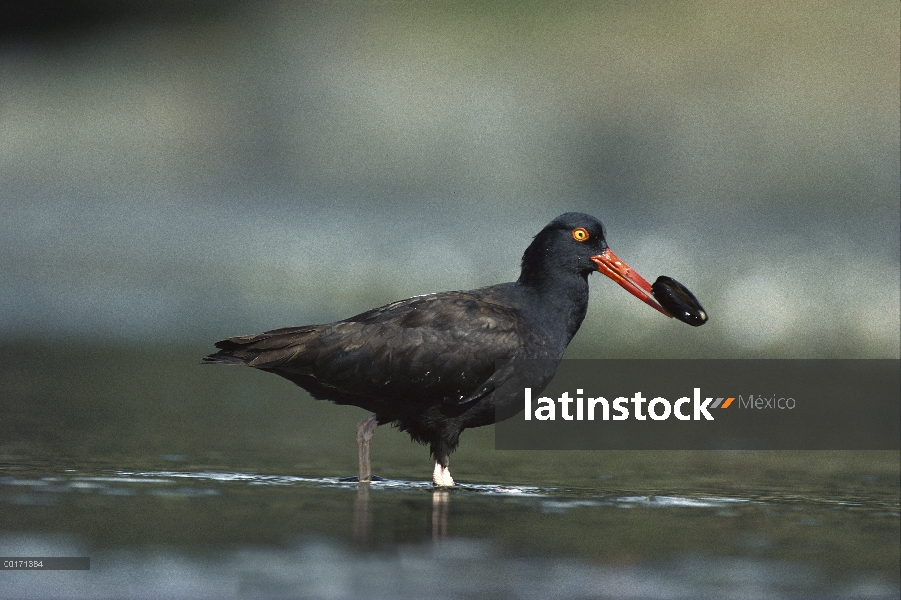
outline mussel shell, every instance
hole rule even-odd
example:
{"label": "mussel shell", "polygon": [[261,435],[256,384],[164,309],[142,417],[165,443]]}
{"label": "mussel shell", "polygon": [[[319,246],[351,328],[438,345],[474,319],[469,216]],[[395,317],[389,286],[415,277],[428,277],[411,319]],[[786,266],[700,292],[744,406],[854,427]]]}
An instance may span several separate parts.
{"label": "mussel shell", "polygon": [[683,285],[671,277],[659,276],[652,286],[652,292],[655,299],[675,318],[695,327],[700,326],[708,321],[708,315],[694,295]]}

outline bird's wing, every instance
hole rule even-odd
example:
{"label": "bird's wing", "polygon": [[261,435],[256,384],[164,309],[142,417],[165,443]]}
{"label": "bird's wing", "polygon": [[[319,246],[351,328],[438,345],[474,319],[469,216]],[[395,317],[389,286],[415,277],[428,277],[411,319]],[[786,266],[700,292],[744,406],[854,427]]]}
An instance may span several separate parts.
{"label": "bird's wing", "polygon": [[415,395],[425,391],[450,403],[467,402],[491,381],[496,361],[516,357],[522,353],[527,336],[515,310],[484,298],[474,293],[452,292],[412,298],[393,303],[333,324],[281,329],[255,335],[232,338],[218,343],[220,362],[239,360],[249,366],[269,370],[300,383],[300,378],[312,378],[320,385],[340,393],[406,397],[415,402]]}
{"label": "bird's wing", "polygon": [[444,400],[445,404],[462,405],[477,401],[492,393],[504,384],[512,376],[514,367],[513,363],[508,362],[499,366],[483,384],[477,387],[475,391],[466,396],[455,398],[451,397]]}

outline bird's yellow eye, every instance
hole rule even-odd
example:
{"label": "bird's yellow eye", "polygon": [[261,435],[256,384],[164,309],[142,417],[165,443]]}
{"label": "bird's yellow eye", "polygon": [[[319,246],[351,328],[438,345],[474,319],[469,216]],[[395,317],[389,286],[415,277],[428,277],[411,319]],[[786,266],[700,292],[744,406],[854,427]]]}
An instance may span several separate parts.
{"label": "bird's yellow eye", "polygon": [[585,228],[580,227],[575,229],[571,233],[573,238],[578,242],[583,242],[589,239],[590,236],[588,232]]}

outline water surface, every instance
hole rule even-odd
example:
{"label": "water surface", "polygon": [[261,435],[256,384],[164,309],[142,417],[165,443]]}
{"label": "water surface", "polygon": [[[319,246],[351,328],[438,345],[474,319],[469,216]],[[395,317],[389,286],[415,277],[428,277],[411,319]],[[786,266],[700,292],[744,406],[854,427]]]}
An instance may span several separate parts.
{"label": "water surface", "polygon": [[372,444],[374,474],[385,479],[365,486],[347,480],[356,471],[355,423],[366,414],[358,409],[313,401],[287,382],[252,370],[202,367],[194,362],[203,352],[21,344],[3,356],[0,439],[0,556],[91,556],[91,571],[3,572],[0,598],[306,597],[315,598],[897,598],[899,594],[899,453],[891,452],[521,452],[494,450],[492,428],[466,431],[450,465],[458,486],[450,491],[433,490],[428,452],[394,429],[379,427]]}

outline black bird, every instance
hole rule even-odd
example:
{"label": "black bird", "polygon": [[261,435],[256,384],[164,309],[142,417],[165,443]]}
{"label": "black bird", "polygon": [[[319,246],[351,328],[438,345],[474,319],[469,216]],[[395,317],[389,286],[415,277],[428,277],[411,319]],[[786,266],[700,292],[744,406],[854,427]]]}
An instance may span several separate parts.
{"label": "black bird", "polygon": [[670,316],[653,298],[651,285],[608,250],[603,223],[590,215],[567,212],[552,221],[535,236],[523,255],[519,280],[473,290],[436,293],[398,301],[334,323],[285,328],[216,342],[218,352],[202,359],[204,363],[244,365],[281,375],[308,391],[314,398],[358,406],[374,413],[357,426],[361,482],[370,480],[369,442],[376,426],[390,422],[422,444],[428,444],[435,463],[433,482],[439,486],[454,485],[447,465],[464,429],[492,424],[502,401],[497,389],[501,378],[496,372],[496,361],[507,359],[560,359],[585,317],[588,303],[588,274],[598,270],[665,315]]}

